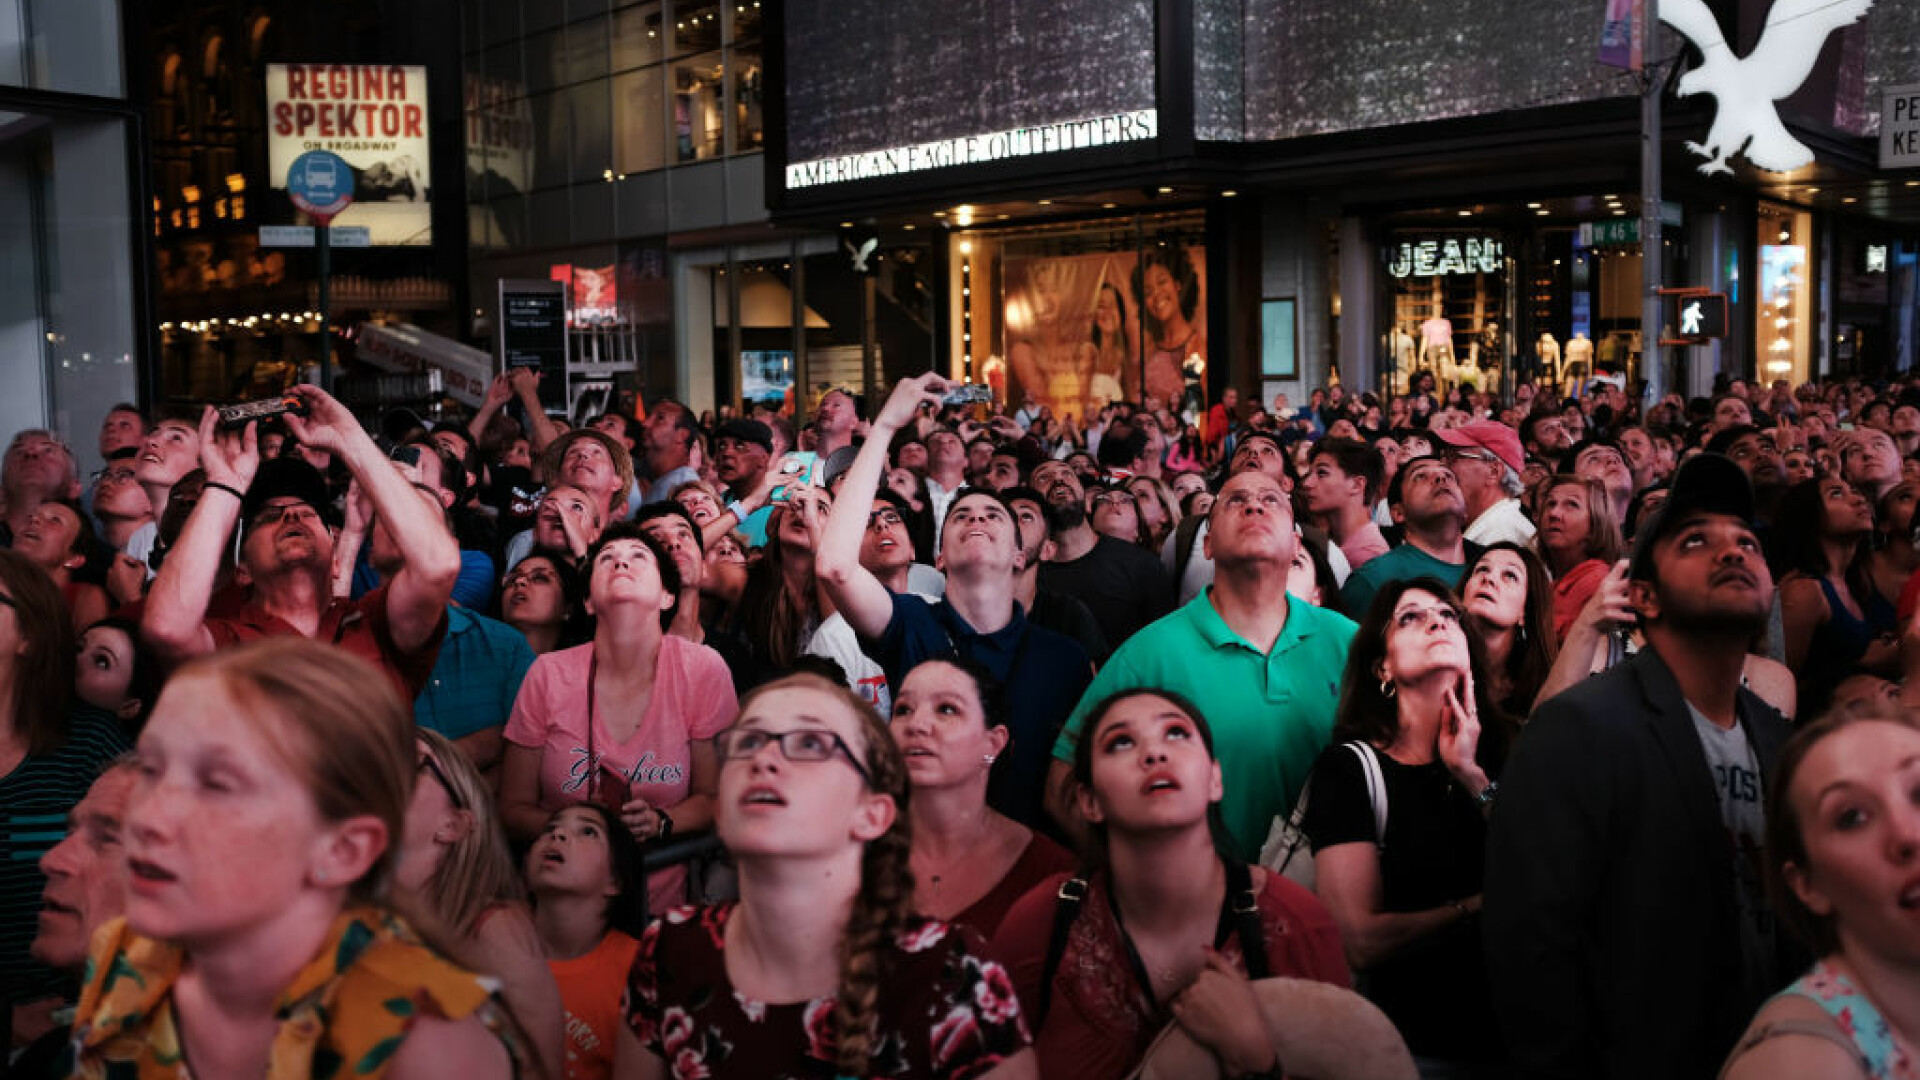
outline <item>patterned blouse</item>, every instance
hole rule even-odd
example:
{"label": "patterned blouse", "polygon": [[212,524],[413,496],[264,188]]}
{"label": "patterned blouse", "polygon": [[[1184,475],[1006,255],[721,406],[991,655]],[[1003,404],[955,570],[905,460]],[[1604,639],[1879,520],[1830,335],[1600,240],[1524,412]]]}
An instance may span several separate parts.
{"label": "patterned blouse", "polygon": [[[735,905],[677,908],[650,925],[642,937],[628,984],[628,1023],[642,1044],[666,1062],[669,1076],[681,1079],[712,1077],[836,1077],[833,996],[785,1005],[751,1000],[732,987],[724,966],[724,930]],[[905,1077],[956,1080],[981,1076],[1028,1046],[1029,1039],[1010,980],[998,963],[981,958],[978,938],[970,931],[934,920],[912,919],[894,941],[878,1004],[869,1077]]]}
{"label": "patterned blouse", "polygon": [[[355,907],[338,915],[323,948],[283,992],[277,1011],[279,1021],[265,1075],[268,1080],[319,1080],[382,1077],[418,1015],[454,1020],[476,1015],[507,1047],[517,1075],[533,1075],[525,1046],[498,1000],[493,982],[459,968],[432,952],[399,917],[372,907]],[[75,1021],[71,1077],[87,1080],[190,1080],[170,993],[183,959],[179,948],[137,936],[118,919],[96,934]]]}

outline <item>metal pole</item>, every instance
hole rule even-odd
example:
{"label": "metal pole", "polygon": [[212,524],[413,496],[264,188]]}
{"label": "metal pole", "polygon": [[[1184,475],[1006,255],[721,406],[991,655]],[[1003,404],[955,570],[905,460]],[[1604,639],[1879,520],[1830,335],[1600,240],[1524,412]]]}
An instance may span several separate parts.
{"label": "metal pole", "polygon": [[321,221],[315,225],[318,260],[318,294],[320,341],[319,371],[321,388],[329,394],[333,392],[333,375],[331,362],[330,329],[330,221]]}
{"label": "metal pole", "polygon": [[1662,169],[1661,144],[1663,79],[1660,66],[1655,59],[1659,0],[1642,0],[1641,25],[1642,56],[1641,91],[1642,206],[1640,228],[1643,261],[1642,350],[1642,377],[1646,383],[1645,409],[1659,403],[1665,392],[1665,376],[1660,345],[1662,312],[1661,286],[1664,249],[1661,210]]}

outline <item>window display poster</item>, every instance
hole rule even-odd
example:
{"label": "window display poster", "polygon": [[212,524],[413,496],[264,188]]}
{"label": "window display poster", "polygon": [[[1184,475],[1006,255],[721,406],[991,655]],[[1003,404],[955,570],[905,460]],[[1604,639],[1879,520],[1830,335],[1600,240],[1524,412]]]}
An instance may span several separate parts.
{"label": "window display poster", "polygon": [[1015,406],[1030,396],[1057,415],[1086,417],[1113,400],[1139,400],[1144,393],[1182,412],[1203,410],[1206,357],[1205,248],[1171,243],[1134,251],[1043,257],[1008,257],[1004,262],[1006,354],[1011,378],[1008,399]]}

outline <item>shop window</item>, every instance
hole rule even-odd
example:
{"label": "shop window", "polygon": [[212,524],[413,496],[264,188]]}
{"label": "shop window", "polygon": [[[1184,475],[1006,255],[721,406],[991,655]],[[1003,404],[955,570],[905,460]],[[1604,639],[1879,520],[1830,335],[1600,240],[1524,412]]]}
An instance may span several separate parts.
{"label": "shop window", "polygon": [[673,64],[674,91],[673,108],[674,160],[681,163],[717,157],[723,151],[724,111],[722,107],[723,71],[720,53],[710,53]]}
{"label": "shop window", "polygon": [[612,156],[609,93],[609,82],[603,79],[576,87],[569,92],[572,126],[570,163],[572,177],[576,183],[602,177],[611,167]]}
{"label": "shop window", "polygon": [[690,0],[674,4],[674,55],[682,55],[718,48],[721,43],[720,0]]}
{"label": "shop window", "polygon": [[1812,226],[1811,214],[1765,203],[1759,211],[1757,247],[1759,280],[1755,335],[1761,376],[1767,381],[1786,379],[1796,386],[1811,378],[1812,326],[1812,302],[1808,266]]}
{"label": "shop window", "polygon": [[658,2],[621,9],[612,16],[611,46],[613,70],[623,71],[659,61],[662,56],[662,14]]}
{"label": "shop window", "polygon": [[1391,322],[1384,335],[1393,392],[1405,392],[1416,372],[1431,373],[1442,388],[1465,382],[1486,387],[1501,362],[1504,331],[1511,321],[1505,309],[1507,264],[1502,238],[1488,233],[1410,231],[1395,235],[1385,257],[1393,302]]}
{"label": "shop window", "polygon": [[732,25],[731,40],[737,42],[757,39],[761,31],[761,0],[734,0],[734,9],[732,15]]}
{"label": "shop window", "polygon": [[759,46],[755,45],[734,46],[729,52],[733,118],[731,152],[738,153],[762,149],[764,140],[763,93],[763,71]]}
{"label": "shop window", "polygon": [[567,93],[560,92],[535,95],[529,100],[537,134],[533,179],[534,188],[561,186],[569,182],[569,165],[572,134]]}
{"label": "shop window", "polygon": [[616,170],[628,174],[662,168],[665,164],[663,68],[652,67],[618,76],[614,78],[614,134]]}

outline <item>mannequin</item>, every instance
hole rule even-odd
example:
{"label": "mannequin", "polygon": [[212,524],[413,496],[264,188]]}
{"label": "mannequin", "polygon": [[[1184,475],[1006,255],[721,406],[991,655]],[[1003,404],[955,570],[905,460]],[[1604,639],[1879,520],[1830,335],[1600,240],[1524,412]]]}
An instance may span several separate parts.
{"label": "mannequin", "polygon": [[1537,345],[1537,355],[1542,371],[1554,380],[1558,381],[1561,358],[1561,348],[1557,339],[1549,332],[1542,332]]}
{"label": "mannequin", "polygon": [[1423,343],[1421,357],[1423,363],[1430,367],[1437,367],[1443,363],[1451,365],[1453,358],[1452,324],[1449,319],[1436,315],[1419,324],[1420,337]]}
{"label": "mannequin", "polygon": [[1568,364],[1581,363],[1591,364],[1594,352],[1594,345],[1584,332],[1576,331],[1566,345],[1565,350],[1565,358]]}

